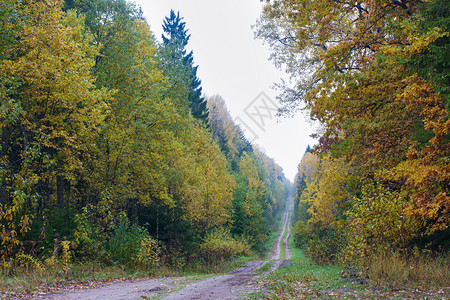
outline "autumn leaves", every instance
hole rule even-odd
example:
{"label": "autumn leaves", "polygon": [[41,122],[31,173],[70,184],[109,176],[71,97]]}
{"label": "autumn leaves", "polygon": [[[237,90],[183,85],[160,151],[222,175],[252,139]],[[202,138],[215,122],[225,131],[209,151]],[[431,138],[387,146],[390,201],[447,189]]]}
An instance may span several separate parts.
{"label": "autumn leaves", "polygon": [[[415,244],[421,245],[421,237],[439,232],[448,232],[449,218],[449,156],[448,79],[448,4],[444,1],[276,1],[266,5],[257,29],[257,36],[267,41],[272,46],[274,62],[290,72],[292,84],[283,87],[281,97],[287,111],[303,103],[310,111],[311,117],[320,122],[321,127],[317,135],[319,142],[315,152],[321,157],[314,174],[301,184],[304,172],[299,172],[298,183],[301,187],[298,195],[303,203],[303,221],[310,225],[308,230],[300,225],[298,230],[313,234],[324,243],[322,251],[327,251],[327,239],[343,239],[342,250],[327,252],[330,258],[339,252],[344,260],[396,250],[408,250]],[[431,247],[441,245],[441,241],[432,239]]]}
{"label": "autumn leaves", "polygon": [[[259,150],[254,150],[233,122],[226,127],[222,124],[228,117],[225,107],[223,114],[210,122],[191,53],[186,54],[185,48],[188,39],[181,41],[176,33],[166,35],[164,44],[157,42],[137,7],[123,0],[49,1],[2,1],[1,30],[0,126],[1,130],[0,167],[0,255],[7,260],[17,253],[30,251],[30,245],[38,245],[38,255],[51,252],[54,235],[61,234],[64,240],[74,241],[74,254],[105,258],[104,248],[114,240],[127,241],[118,235],[135,231],[150,239],[149,234],[166,244],[166,252],[193,253],[198,250],[207,232],[216,230],[244,238],[257,248],[265,240],[277,213],[282,209],[288,184],[279,167]],[[186,38],[185,24],[172,13],[166,21],[167,30],[182,30]],[[119,223],[124,228],[121,233],[116,230]],[[210,130],[207,123],[215,123]]]}

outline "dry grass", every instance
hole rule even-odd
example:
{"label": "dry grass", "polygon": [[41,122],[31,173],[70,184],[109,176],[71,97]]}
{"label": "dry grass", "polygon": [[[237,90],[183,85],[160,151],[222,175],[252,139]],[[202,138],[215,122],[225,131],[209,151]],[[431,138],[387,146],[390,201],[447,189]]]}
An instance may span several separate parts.
{"label": "dry grass", "polygon": [[367,274],[370,279],[378,285],[393,285],[395,284],[417,286],[442,287],[447,287],[450,282],[450,260],[447,254],[433,257],[427,255],[403,257],[397,254],[389,254],[378,257],[372,259],[367,262]]}
{"label": "dry grass", "polygon": [[39,261],[36,259],[28,256],[18,261],[16,260],[9,263],[2,263],[0,269],[0,299],[3,298],[27,296],[37,293],[57,292],[57,291],[69,288],[79,288],[95,286],[99,284],[117,279],[127,279],[141,277],[172,276],[181,274],[163,265],[156,265],[152,267],[131,269],[112,265],[105,265],[101,263],[93,261],[75,262],[70,264],[62,259],[48,259],[44,261]]}
{"label": "dry grass", "polygon": [[238,267],[245,261],[252,259],[249,257],[243,257],[229,261],[222,260],[211,264],[207,264],[196,261],[186,263],[182,269],[162,263],[144,266],[140,265],[130,266],[125,266],[101,263],[101,262],[88,260],[84,261],[75,261],[63,258],[57,259],[51,258],[43,260],[39,260],[28,255],[22,255],[17,258],[8,262],[0,262],[0,299],[14,297],[31,297],[32,294],[57,292],[66,289],[70,289],[92,287],[111,281],[121,280],[146,277],[168,277],[192,275],[216,273],[221,273]]}

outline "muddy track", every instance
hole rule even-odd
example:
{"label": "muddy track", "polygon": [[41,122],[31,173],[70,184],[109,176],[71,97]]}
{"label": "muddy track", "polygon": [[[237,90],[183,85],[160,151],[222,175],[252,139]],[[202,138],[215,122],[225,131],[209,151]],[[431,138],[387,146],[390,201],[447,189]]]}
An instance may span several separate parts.
{"label": "muddy track", "polygon": [[[288,247],[288,243],[290,234],[289,227],[292,209],[292,201],[290,198],[287,210],[284,215],[282,231],[277,238],[273,246],[273,251],[269,257],[270,261],[252,261],[248,262],[242,267],[233,271],[228,274],[212,276],[207,278],[185,277],[157,279],[149,279],[127,280],[106,285],[98,288],[83,290],[76,290],[64,293],[36,296],[35,299],[112,299],[150,299],[152,298],[174,300],[179,299],[187,300],[200,299],[240,299],[246,294],[251,292],[255,289],[257,280],[264,273],[257,271],[264,265],[269,263],[273,265],[268,272],[272,272],[281,266],[287,264],[290,257],[290,252]],[[282,242],[286,250],[286,256],[284,260],[280,260],[280,245]],[[286,230],[287,235],[284,241],[281,240]]]}

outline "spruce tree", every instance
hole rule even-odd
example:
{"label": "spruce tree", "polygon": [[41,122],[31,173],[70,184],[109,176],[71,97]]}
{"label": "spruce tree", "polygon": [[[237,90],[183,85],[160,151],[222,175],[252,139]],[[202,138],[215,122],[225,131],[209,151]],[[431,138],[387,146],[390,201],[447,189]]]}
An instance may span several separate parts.
{"label": "spruce tree", "polygon": [[201,81],[197,76],[197,72],[198,66],[194,66],[193,51],[187,53],[186,49],[190,36],[185,28],[186,23],[184,22],[182,17],[180,17],[179,12],[177,14],[171,9],[170,16],[165,18],[163,25],[164,34],[162,36],[164,46],[169,47],[177,51],[179,55],[174,55],[173,59],[181,59],[184,65],[188,68],[190,75],[190,85],[189,83],[190,90],[188,98],[190,111],[194,117],[202,121],[206,124],[208,123],[208,109],[206,105],[206,99],[202,95]]}

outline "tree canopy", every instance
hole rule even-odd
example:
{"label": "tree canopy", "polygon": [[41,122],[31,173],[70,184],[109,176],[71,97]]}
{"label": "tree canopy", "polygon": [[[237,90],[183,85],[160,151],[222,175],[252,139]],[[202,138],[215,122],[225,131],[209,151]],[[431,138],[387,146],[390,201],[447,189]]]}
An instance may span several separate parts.
{"label": "tree canopy", "polygon": [[173,12],[162,24],[166,34],[159,43],[135,4],[122,0],[44,1],[16,1],[0,2],[0,67],[2,74],[0,81],[0,258],[3,264],[23,255],[47,258],[56,256],[60,247],[68,247],[79,260],[87,258],[109,263],[129,264],[162,262],[172,264],[180,257],[187,259],[207,258],[217,238],[236,255],[252,250],[261,250],[284,204],[288,183],[279,167],[261,151],[255,151],[226,112],[224,104],[222,114],[209,115],[193,62],[193,51],[187,53],[185,48],[189,39],[185,22]]}
{"label": "tree canopy", "polygon": [[[308,204],[309,222],[316,223],[320,209],[328,207],[328,218],[337,218],[332,230],[339,230],[341,222],[353,229],[343,233],[349,243],[358,243],[359,252],[372,242],[387,247],[369,250],[375,252],[390,249],[410,249],[419,243],[420,236],[448,232],[450,206],[449,185],[449,137],[450,121],[448,117],[448,3],[444,1],[376,1],[272,1],[266,4],[262,15],[256,27],[256,36],[268,42],[272,49],[272,61],[290,74],[291,83],[279,83],[282,112],[291,113],[298,109],[308,109],[312,119],[319,121],[322,126],[316,136],[320,141],[313,151],[320,156],[320,166],[314,180],[309,183],[302,194]],[[342,183],[345,194],[332,192],[326,183],[331,181],[341,182],[341,174],[349,174]],[[360,226],[374,226],[374,231],[364,234]],[[400,224],[391,221],[394,217],[407,221]],[[333,212],[335,207],[339,208],[338,216]],[[433,240],[436,248],[441,241]],[[323,193],[331,193],[320,200]],[[403,229],[399,233],[393,226]]]}

